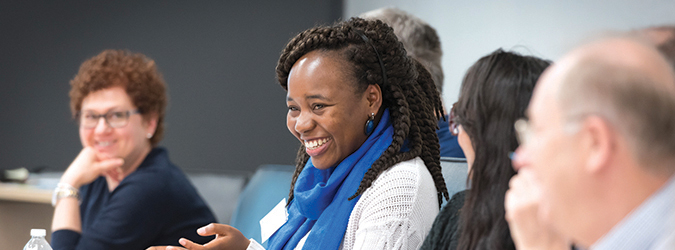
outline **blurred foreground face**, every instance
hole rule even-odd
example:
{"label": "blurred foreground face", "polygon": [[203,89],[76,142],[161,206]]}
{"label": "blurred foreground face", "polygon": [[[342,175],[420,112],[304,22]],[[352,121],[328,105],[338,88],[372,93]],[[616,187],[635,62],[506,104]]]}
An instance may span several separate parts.
{"label": "blurred foreground face", "polygon": [[583,116],[565,117],[556,97],[560,84],[561,74],[565,68],[564,61],[550,67],[544,73],[535,88],[527,113],[529,124],[525,137],[526,139],[517,150],[517,156],[513,163],[514,167],[519,173],[527,172],[534,178],[533,182],[540,188],[542,193],[539,206],[540,218],[553,226],[558,231],[567,235],[574,225],[575,212],[571,207],[579,202],[580,190],[579,184],[581,163],[583,158],[583,154],[577,145],[577,130],[580,121]]}

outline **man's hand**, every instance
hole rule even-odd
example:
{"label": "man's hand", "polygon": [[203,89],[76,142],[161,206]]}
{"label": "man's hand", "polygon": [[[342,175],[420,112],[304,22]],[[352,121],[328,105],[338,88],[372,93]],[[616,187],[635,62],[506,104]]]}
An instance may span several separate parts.
{"label": "man's hand", "polygon": [[526,170],[521,170],[518,174],[512,177],[509,184],[510,189],[506,192],[505,201],[505,209],[506,213],[505,217],[509,225],[512,238],[517,250],[544,250],[559,249],[570,250],[570,242],[563,237],[540,219],[539,212],[539,203],[542,193],[534,177],[531,173]]}

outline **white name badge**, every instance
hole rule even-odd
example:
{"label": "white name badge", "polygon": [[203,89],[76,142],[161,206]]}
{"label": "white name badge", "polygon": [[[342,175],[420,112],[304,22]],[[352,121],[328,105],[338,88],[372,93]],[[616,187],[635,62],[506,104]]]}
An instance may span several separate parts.
{"label": "white name badge", "polygon": [[281,227],[285,224],[288,219],[288,213],[286,207],[286,198],[284,198],[265,216],[260,220],[261,234],[262,244]]}

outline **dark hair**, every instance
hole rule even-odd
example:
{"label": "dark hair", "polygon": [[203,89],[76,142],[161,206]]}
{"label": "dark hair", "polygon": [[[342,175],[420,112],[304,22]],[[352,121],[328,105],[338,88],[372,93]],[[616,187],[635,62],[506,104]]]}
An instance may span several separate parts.
{"label": "dark hair", "polygon": [[[383,104],[380,113],[385,108],[389,108],[394,133],[392,143],[365,174],[357,191],[350,199],[360,196],[381,173],[397,163],[419,157],[423,160],[435,183],[440,204],[443,196],[448,200],[448,195],[441,171],[438,138],[435,132],[438,117],[443,113],[440,97],[429,72],[418,62],[409,57],[390,27],[378,20],[366,20],[359,18],[353,18],[347,21],[337,23],[331,26],[321,26],[304,31],[292,39],[283,50],[276,68],[278,82],[286,91],[289,72],[296,61],[309,52],[317,50],[326,51],[335,51],[346,62],[345,69],[349,71],[358,85],[350,88],[363,91],[371,84],[380,84],[382,92]],[[289,200],[293,200],[293,189],[298,176],[309,158],[301,144],[296,160],[296,168],[292,181]],[[384,65],[387,81],[383,83],[383,72],[374,47],[378,51]],[[401,153],[401,149],[406,140],[409,151]],[[361,34],[365,35],[369,42],[365,41]]]}
{"label": "dark hair", "polygon": [[133,103],[139,110],[145,119],[149,118],[151,114],[157,114],[157,127],[154,134],[150,139],[151,146],[156,146],[162,139],[164,130],[163,121],[167,103],[166,85],[153,60],[140,53],[134,53],[124,50],[106,50],[82,63],[77,75],[70,81],[71,89],[69,94],[71,111],[74,117],[81,111],[83,99],[91,93],[96,91],[118,86],[123,87]]}
{"label": "dark hair", "polygon": [[515,174],[508,156],[509,152],[515,151],[518,145],[513,125],[516,120],[523,117],[536,83],[542,72],[549,66],[550,62],[531,56],[522,56],[513,52],[507,52],[500,49],[478,60],[468,71],[463,81],[458,102],[454,107],[455,119],[469,136],[475,153],[475,159],[469,173],[470,190],[461,211],[458,228],[461,233],[458,244],[458,249],[515,249],[504,214],[504,198],[510,178]]}

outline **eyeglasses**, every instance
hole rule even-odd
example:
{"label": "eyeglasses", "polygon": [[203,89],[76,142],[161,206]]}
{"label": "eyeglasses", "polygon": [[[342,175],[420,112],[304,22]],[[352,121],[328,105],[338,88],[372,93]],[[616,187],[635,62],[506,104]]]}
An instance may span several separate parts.
{"label": "eyeglasses", "polygon": [[110,111],[104,114],[98,114],[89,111],[79,114],[79,124],[82,128],[89,129],[95,128],[102,117],[108,125],[113,128],[120,128],[126,126],[128,123],[130,115],[135,114],[140,114],[140,110],[129,110],[127,111]]}
{"label": "eyeglasses", "polygon": [[459,133],[459,127],[458,129],[459,123],[456,121],[455,108],[458,102],[455,102],[452,106],[449,115],[449,127],[450,131],[453,136],[457,136]]}
{"label": "eyeglasses", "polygon": [[[530,121],[526,118],[520,118],[514,123],[514,127],[516,134],[517,139],[519,144],[522,145],[526,144],[531,141],[533,136]],[[570,115],[564,123],[563,131],[568,134],[572,134],[578,132],[580,128],[579,122],[585,118],[591,115],[601,117],[603,116],[592,113],[580,113],[582,114]]]}

